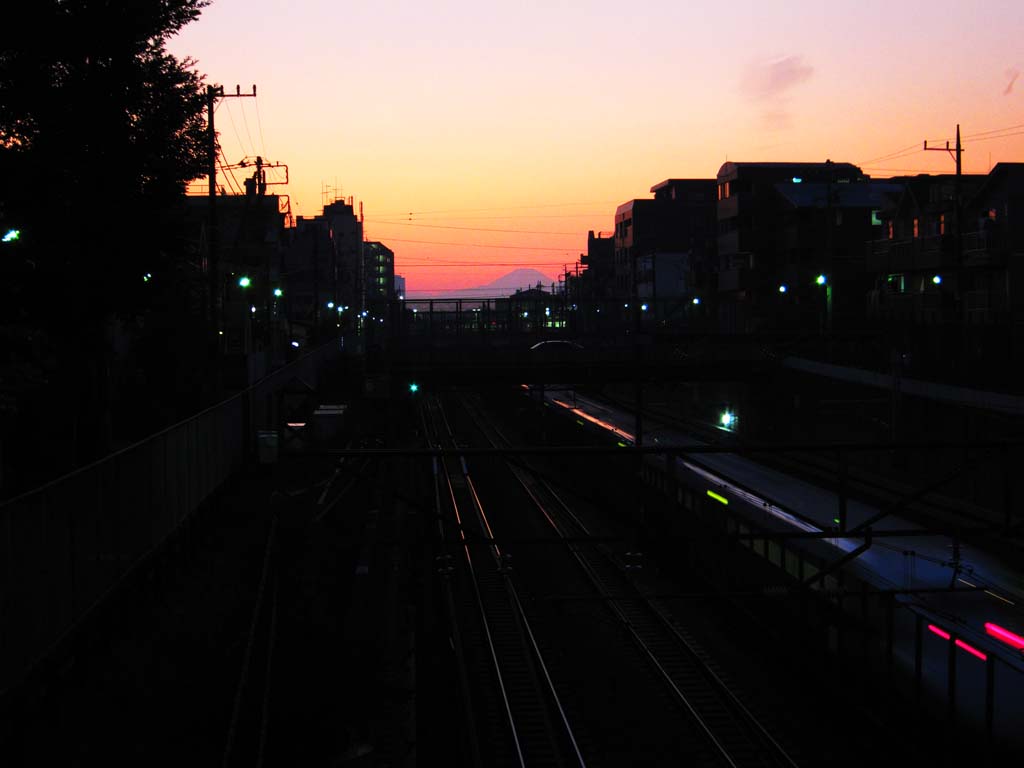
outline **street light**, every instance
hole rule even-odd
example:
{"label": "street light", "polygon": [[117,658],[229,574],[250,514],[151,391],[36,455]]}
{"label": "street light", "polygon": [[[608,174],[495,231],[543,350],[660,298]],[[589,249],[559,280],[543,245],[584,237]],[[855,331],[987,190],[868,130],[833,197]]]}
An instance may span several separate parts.
{"label": "street light", "polygon": [[283,292],[281,288],[275,288],[273,292],[273,295],[278,298],[280,298],[283,294]]}
{"label": "street light", "polygon": [[248,288],[251,284],[251,279],[247,276],[242,276],[238,281],[238,285],[243,288]]}
{"label": "street light", "polygon": [[816,284],[820,286],[826,285],[827,281],[825,274],[819,274],[815,279]]}
{"label": "street light", "polygon": [[783,294],[787,292],[788,291],[788,287],[784,284],[780,284],[778,288],[778,292]]}

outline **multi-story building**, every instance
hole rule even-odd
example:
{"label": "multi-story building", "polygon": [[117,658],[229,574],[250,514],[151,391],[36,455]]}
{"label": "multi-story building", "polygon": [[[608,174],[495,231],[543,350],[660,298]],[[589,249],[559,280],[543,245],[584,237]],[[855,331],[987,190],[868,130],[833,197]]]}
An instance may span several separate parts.
{"label": "multi-story building", "polygon": [[338,288],[337,302],[360,313],[365,307],[366,297],[365,287],[366,281],[366,273],[363,262],[363,224],[361,216],[356,214],[352,197],[334,201],[324,207],[322,217],[328,222],[336,253],[336,264]]}
{"label": "multi-story building", "polygon": [[1010,285],[1021,279],[1015,255],[1024,252],[1024,163],[999,163],[986,175],[922,175],[900,179],[903,192],[893,206],[881,212],[882,235],[867,246],[867,265],[875,283],[869,302],[869,316],[877,321],[934,325],[945,324],[999,324],[1022,315]]}
{"label": "multi-story building", "polygon": [[301,217],[296,218],[296,225],[293,229],[283,272],[283,292],[282,303],[292,328],[293,340],[301,344],[304,339],[314,336],[332,320],[331,313],[342,300],[338,278],[338,257],[336,244],[328,221],[323,217]]}
{"label": "multi-story building", "polygon": [[[234,367],[228,365],[230,383],[241,384],[264,371],[269,349],[280,341],[277,337],[281,319],[275,312],[273,289],[280,283],[282,262],[286,251],[287,231],[279,196],[258,194],[254,188],[249,195],[218,195],[214,203],[216,207],[216,232],[210,230],[210,201],[207,197],[191,196],[186,198],[186,225],[189,236],[207,267],[207,291],[212,293],[214,320],[225,355],[239,364]],[[215,265],[216,277],[209,277],[210,264]],[[252,362],[261,355],[259,363]]]}
{"label": "multi-story building", "polygon": [[589,301],[609,298],[612,294],[615,251],[614,237],[610,233],[596,232],[588,231],[587,252],[580,255],[580,264],[584,268],[578,279],[571,278],[572,289],[569,294],[575,298]]}
{"label": "multi-story building", "polygon": [[615,218],[614,253],[609,294],[628,302],[634,299],[643,300],[663,310],[662,316],[676,316],[675,305],[683,306],[705,288],[711,274],[710,266],[715,249],[715,181],[710,179],[669,179],[652,187],[653,199],[632,200],[617,207]]}
{"label": "multi-story building", "polygon": [[878,214],[900,194],[900,185],[867,178],[856,165],[827,161],[823,163],[725,163],[718,172],[718,317],[721,330],[740,332],[782,328],[822,329],[857,324],[863,315],[864,298],[871,285],[864,271],[863,243],[877,236],[883,226]]}
{"label": "multi-story building", "polygon": [[395,299],[394,252],[379,241],[367,241],[362,244],[362,256],[364,280],[363,285],[366,307]]}

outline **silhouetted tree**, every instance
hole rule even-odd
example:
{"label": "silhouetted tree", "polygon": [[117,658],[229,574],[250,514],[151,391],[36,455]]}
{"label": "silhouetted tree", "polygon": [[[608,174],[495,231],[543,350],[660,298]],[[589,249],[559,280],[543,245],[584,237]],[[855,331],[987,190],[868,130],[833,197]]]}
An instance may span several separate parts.
{"label": "silhouetted tree", "polygon": [[[20,5],[16,23],[12,15],[0,29],[0,224],[21,229],[16,264],[0,264],[3,274],[13,267],[18,274],[0,289],[0,325],[36,328],[46,339],[34,343],[55,350],[62,376],[79,400],[81,461],[103,451],[110,361],[109,335],[119,318],[146,310],[143,274],[160,272],[178,257],[181,241],[164,225],[169,210],[180,203],[187,182],[203,174],[206,158],[203,79],[191,59],[180,60],[166,51],[166,40],[197,17],[210,0],[38,0]],[[2,387],[4,360],[0,360],[0,391]]]}

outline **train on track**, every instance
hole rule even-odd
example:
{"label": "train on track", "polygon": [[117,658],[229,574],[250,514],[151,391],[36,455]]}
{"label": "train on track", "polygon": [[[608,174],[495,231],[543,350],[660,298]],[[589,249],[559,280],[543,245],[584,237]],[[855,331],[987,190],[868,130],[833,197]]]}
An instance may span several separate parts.
{"label": "train on track", "polygon": [[955,535],[933,531],[898,514],[898,504],[885,509],[778,471],[747,455],[700,440],[679,427],[645,418],[642,447],[634,445],[635,415],[628,408],[564,387],[523,385],[523,391],[542,412],[619,448],[640,455],[640,481],[661,502],[644,507],[642,523],[652,535],[680,543],[691,562],[726,592],[761,596],[759,603],[798,633],[813,633],[823,652],[892,685],[925,714],[948,721],[980,743],[997,744],[1014,751],[1024,747],[1020,724],[1024,719],[1024,575],[985,550],[962,543]]}

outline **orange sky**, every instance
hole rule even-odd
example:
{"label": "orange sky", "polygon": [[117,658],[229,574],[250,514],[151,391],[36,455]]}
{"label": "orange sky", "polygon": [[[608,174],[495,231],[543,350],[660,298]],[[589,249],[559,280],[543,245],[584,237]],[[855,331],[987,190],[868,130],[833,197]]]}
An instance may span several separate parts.
{"label": "orange sky", "polygon": [[295,214],[319,214],[324,190],[364,202],[367,236],[390,245],[410,291],[479,286],[519,266],[532,266],[554,278],[585,249],[587,230],[611,230],[614,207],[670,177],[713,177],[725,159],[755,161],[850,161],[878,178],[908,172],[952,172],[953,160],[943,153],[918,151],[922,141],[951,139],[958,121],[965,137],[964,172],[981,174],[998,161],[1024,161],[1024,4],[1016,0],[973,3],[864,0],[704,3],[652,0],[639,4],[548,0],[339,3],[335,0],[217,0],[171,43],[172,53],[193,57],[210,82],[258,89],[258,99],[226,99],[217,110],[217,124],[228,163],[256,153],[290,166],[289,195]]}

